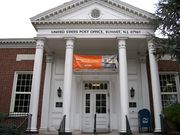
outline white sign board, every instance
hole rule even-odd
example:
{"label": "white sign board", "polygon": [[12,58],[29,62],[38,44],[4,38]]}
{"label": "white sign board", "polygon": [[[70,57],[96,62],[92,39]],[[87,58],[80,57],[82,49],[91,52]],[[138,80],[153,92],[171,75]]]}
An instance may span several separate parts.
{"label": "white sign board", "polygon": [[141,30],[137,29],[39,29],[38,31],[38,35],[41,36],[54,37],[58,36],[59,37],[65,37],[69,36],[76,37],[102,37],[111,38],[124,36],[127,37],[141,37],[146,36],[153,33],[153,31],[149,29],[145,29]]}

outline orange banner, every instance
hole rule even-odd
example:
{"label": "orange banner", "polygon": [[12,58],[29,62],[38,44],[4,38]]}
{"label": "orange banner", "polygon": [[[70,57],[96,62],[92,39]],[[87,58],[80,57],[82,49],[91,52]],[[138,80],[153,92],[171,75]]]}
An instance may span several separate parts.
{"label": "orange banner", "polygon": [[91,69],[89,70],[96,69],[101,69],[102,67],[102,56],[93,56],[83,55],[79,55],[75,54],[74,56],[73,54],[73,69],[76,70],[87,70]]}

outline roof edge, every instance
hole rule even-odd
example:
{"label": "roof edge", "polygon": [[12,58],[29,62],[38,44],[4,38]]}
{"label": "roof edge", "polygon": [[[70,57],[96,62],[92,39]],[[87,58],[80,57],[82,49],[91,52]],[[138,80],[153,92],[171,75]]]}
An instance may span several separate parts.
{"label": "roof edge", "polygon": [[4,39],[0,39],[0,48],[35,48],[36,46],[36,40],[32,38],[6,38]]}

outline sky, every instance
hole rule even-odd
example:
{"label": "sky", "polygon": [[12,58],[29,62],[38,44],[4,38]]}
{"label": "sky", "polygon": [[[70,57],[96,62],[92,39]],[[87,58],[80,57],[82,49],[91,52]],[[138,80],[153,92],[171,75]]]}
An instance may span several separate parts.
{"label": "sky", "polygon": [[[5,38],[32,38],[36,36],[36,31],[32,25],[30,21],[30,18],[38,14],[67,2],[72,1],[70,0],[0,0],[0,39]],[[122,1],[142,9],[152,13],[154,13],[156,9],[156,5],[158,2],[158,0],[122,0]]]}

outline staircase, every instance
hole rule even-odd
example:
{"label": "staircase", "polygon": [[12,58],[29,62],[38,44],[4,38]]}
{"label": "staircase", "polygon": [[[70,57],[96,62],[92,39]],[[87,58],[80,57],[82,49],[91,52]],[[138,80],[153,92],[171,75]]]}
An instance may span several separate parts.
{"label": "staircase", "polygon": [[[54,133],[50,132],[52,133],[48,133],[42,134],[43,133],[37,134],[32,134],[35,135],[58,135],[58,133]],[[99,134],[97,132],[97,135],[119,135],[119,133],[117,133],[111,132],[113,133],[109,133]],[[153,133],[133,133],[133,135],[153,135]],[[73,135],[95,135],[93,133],[91,134],[85,133],[87,134],[81,133],[73,133]]]}

